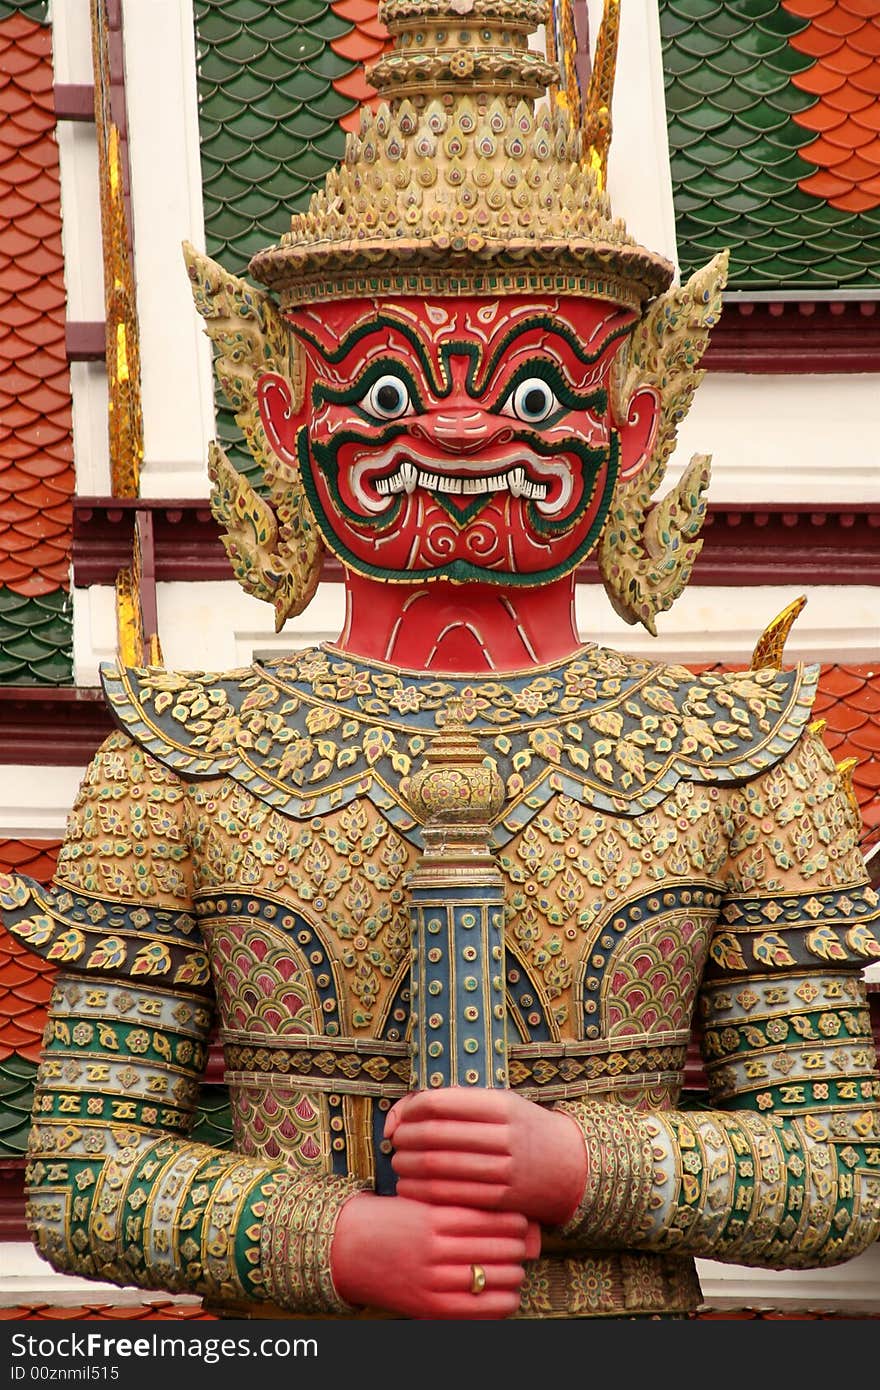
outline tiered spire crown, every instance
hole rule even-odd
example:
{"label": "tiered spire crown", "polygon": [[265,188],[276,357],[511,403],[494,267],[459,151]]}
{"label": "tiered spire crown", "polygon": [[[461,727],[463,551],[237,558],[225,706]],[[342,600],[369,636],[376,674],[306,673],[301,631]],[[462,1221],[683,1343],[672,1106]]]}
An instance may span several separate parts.
{"label": "tiered spire crown", "polygon": [[544,0],[384,0],[379,11],[396,45],[370,72],[382,100],[376,111],[364,110],[359,134],[349,136],[344,160],[276,244],[252,258],[250,273],[277,294],[282,307],[343,297],[458,294],[563,293],[603,298],[637,309],[671,283],[673,268],[667,261],[637,245],[611,211],[609,199],[583,158],[581,134],[562,107],[535,103],[559,77],[557,69],[528,48],[528,37],[548,16]]}

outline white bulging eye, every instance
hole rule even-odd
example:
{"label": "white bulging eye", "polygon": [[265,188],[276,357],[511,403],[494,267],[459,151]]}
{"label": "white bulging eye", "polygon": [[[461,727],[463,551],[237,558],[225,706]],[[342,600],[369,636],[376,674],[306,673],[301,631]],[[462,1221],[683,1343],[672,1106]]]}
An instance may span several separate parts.
{"label": "white bulging eye", "polygon": [[407,386],[398,376],[388,374],[379,378],[373,383],[360,403],[362,408],[368,413],[381,420],[391,420],[399,418],[410,409],[411,402]]}
{"label": "white bulging eye", "polygon": [[539,377],[525,379],[517,386],[509,401],[511,412],[521,421],[531,424],[539,424],[560,408],[560,403],[548,383]]}

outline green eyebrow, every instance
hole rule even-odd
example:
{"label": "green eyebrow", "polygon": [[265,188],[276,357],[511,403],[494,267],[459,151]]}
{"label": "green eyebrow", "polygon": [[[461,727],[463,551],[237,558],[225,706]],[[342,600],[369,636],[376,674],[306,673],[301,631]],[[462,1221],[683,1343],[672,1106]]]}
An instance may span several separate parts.
{"label": "green eyebrow", "polygon": [[552,388],[560,403],[569,409],[588,410],[604,415],[608,406],[608,393],[603,387],[583,394],[573,390],[557,364],[542,357],[536,357],[523,362],[518,366],[497,396],[496,404],[490,408],[496,414],[508,402],[512,394],[522,381],[535,377],[545,380]]}
{"label": "green eyebrow", "polygon": [[423,342],[411,326],[390,315],[381,314],[365,323],[355,326],[345,334],[335,349],[326,350],[312,333],[298,325],[291,325],[293,332],[314,347],[329,365],[339,365],[363,338],[383,328],[394,329],[409,343],[418,359],[432,393],[439,399],[447,397],[452,388],[449,358],[454,355],[469,357],[466,388],[472,396],[485,390],[501,359],[511,346],[523,333],[533,329],[542,329],[558,337],[568,345],[576,359],[584,366],[594,365],[613,342],[628,335],[633,325],[624,323],[609,331],[593,351],[587,352],[571,329],[551,314],[542,314],[529,317],[521,321],[504,336],[487,361],[483,362],[484,350],[479,344],[463,340],[451,341],[440,346],[441,376],[437,373]]}
{"label": "green eyebrow", "polygon": [[410,326],[384,314],[351,328],[342,338],[337,348],[327,351],[313,334],[298,325],[292,327],[292,331],[314,347],[329,365],[338,365],[344,360],[363,338],[383,328],[390,328],[400,333],[409,343],[418,358],[426,378],[435,394],[440,395],[450,388],[446,382],[438,381],[431,361],[421,340]]}
{"label": "green eyebrow", "polygon": [[484,389],[489,379],[497,368],[498,361],[516,339],[531,329],[541,328],[555,335],[567,344],[578,361],[585,366],[593,365],[603,354],[611,343],[629,334],[632,326],[629,322],[609,331],[593,352],[586,352],[576,335],[563,323],[551,315],[542,314],[522,320],[504,337],[487,362],[479,381],[475,383],[477,390]]}
{"label": "green eyebrow", "polygon": [[412,374],[406,365],[395,358],[375,358],[360,374],[354,382],[343,388],[337,388],[321,383],[316,383],[312,392],[312,403],[316,407],[326,403],[357,405],[371,385],[383,375],[395,375],[405,382],[409,389],[412,402],[420,414],[425,410],[422,395]]}

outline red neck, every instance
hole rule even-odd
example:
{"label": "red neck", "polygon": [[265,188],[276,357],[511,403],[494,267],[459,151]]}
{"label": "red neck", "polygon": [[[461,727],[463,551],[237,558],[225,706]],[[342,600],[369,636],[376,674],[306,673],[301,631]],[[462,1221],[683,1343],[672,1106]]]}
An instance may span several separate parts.
{"label": "red neck", "polygon": [[460,673],[521,670],[563,659],[581,646],[574,619],[574,579],[573,575],[540,588],[498,588],[488,585],[455,585],[448,582],[383,583],[348,572],[346,580],[346,624],[336,646],[345,653],[413,669]]}

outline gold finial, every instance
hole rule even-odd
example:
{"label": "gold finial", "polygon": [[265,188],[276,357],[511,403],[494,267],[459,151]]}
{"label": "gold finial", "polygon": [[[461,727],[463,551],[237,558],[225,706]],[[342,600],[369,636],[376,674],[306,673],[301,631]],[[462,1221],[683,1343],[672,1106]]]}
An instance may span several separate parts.
{"label": "gold finial", "polygon": [[620,19],[620,0],[606,0],[599,32],[587,96],[583,127],[584,158],[594,172],[599,190],[604,192],[607,181],[607,167],[612,135],[612,103],[615,83]]}
{"label": "gold finial", "polygon": [[420,108],[438,96],[456,98],[465,93],[480,97],[501,94],[509,105],[541,96],[557,75],[554,66],[528,47],[528,35],[549,18],[547,0],[381,0],[378,15],[395,41],[393,50],[382,57],[369,72],[370,81],[384,99],[396,104],[407,98]]}
{"label": "gold finial", "polygon": [[426,826],[456,831],[459,835],[469,828],[485,832],[492,826],[503,808],[505,797],[504,784],[495,767],[487,761],[478,741],[466,729],[461,719],[459,701],[452,700],[447,707],[445,722],[430,744],[422,768],[408,780],[406,787],[407,800],[416,818]]}
{"label": "gold finial", "polygon": [[785,643],[794,623],[806,604],[807,600],[806,596],[800,596],[783,610],[765,629],[755,647],[749,669],[756,670],[767,668],[778,669],[781,665]]}
{"label": "gold finial", "polygon": [[820,738],[827,726],[827,720],[820,718],[811,722],[808,726],[808,732]]}

